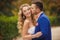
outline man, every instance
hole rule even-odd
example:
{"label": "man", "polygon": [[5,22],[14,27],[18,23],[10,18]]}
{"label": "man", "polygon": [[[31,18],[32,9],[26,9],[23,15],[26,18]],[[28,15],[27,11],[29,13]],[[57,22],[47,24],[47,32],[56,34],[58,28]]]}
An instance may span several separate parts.
{"label": "man", "polygon": [[41,32],[42,36],[41,34],[38,38],[34,38],[31,40],[51,40],[51,31],[50,22],[48,18],[43,11],[43,4],[39,2],[36,2],[31,5],[31,9],[33,14],[36,14],[37,18],[36,20],[38,24],[36,27],[35,31],[35,35],[37,32]]}

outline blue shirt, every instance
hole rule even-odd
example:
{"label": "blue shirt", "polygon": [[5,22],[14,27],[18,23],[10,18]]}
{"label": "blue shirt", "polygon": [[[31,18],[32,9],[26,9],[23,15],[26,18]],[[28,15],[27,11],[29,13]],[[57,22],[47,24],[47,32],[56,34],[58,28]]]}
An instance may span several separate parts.
{"label": "blue shirt", "polygon": [[34,38],[31,40],[51,40],[51,29],[50,22],[47,16],[43,13],[39,16],[39,17],[37,21],[38,25],[37,25],[35,30],[35,34],[38,32],[42,32],[42,35],[38,38]]}

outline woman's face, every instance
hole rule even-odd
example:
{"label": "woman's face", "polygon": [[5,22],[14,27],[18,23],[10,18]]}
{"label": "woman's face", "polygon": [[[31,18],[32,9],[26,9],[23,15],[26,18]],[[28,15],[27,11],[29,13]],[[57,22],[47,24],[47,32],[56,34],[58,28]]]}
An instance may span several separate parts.
{"label": "woman's face", "polygon": [[23,14],[27,17],[30,17],[31,15],[31,11],[30,7],[26,6],[24,8],[23,6],[22,12],[23,10]]}

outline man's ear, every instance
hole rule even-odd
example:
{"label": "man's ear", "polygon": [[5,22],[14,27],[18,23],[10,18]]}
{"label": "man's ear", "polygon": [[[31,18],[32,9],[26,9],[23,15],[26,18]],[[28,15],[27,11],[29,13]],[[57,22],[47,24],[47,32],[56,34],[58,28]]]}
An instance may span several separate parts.
{"label": "man's ear", "polygon": [[40,11],[40,9],[39,8],[36,9],[37,11],[38,14]]}

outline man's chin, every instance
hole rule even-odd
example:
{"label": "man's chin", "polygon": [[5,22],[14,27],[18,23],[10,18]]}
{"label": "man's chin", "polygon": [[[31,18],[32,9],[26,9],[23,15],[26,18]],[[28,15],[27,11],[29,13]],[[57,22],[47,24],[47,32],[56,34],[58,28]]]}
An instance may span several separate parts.
{"label": "man's chin", "polygon": [[31,13],[35,15],[37,14],[35,13]]}

